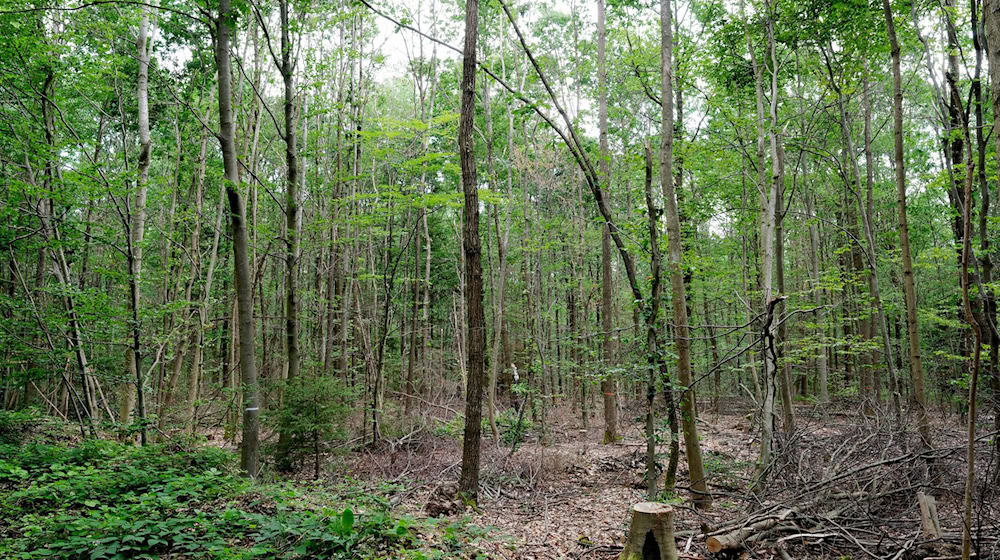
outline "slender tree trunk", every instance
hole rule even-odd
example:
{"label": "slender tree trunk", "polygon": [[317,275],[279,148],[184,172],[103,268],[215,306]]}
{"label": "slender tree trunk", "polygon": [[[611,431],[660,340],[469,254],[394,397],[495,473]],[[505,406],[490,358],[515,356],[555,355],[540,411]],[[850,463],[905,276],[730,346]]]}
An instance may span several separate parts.
{"label": "slender tree trunk", "polygon": [[[129,270],[129,301],[131,340],[126,359],[129,371],[133,375],[136,384],[135,401],[137,405],[137,420],[142,423],[145,417],[145,399],[141,369],[141,324],[139,316],[142,256],[148,179],[151,153],[151,143],[149,123],[148,92],[148,70],[150,58],[150,49],[148,42],[150,22],[147,8],[143,7],[139,31],[136,43],[138,65],[137,104],[140,150],[138,160],[136,195],[130,227],[127,250]],[[128,423],[133,398],[131,389],[126,387],[124,391],[121,422]],[[147,432],[145,426],[141,426],[140,439],[142,445],[147,444]]]}
{"label": "slender tree trunk", "polygon": [[[998,132],[996,115],[1000,114],[1000,0],[983,0],[983,17],[986,40],[986,54],[988,63],[990,82],[990,99],[994,117],[992,134],[994,139],[996,155],[1000,159],[1000,136]],[[995,430],[1000,431],[1000,362],[1000,335],[997,331],[997,304],[995,295],[988,298],[987,322],[990,322],[991,330],[989,357],[992,373],[990,381],[993,394]],[[988,251],[983,251],[984,256],[982,281],[987,283],[990,279],[986,274],[992,272],[992,263]],[[988,192],[985,184],[982,192],[983,208],[980,219],[987,219]],[[1000,457],[1000,438],[994,438],[994,450]],[[995,482],[1000,483],[1000,467],[995,472]],[[984,243],[988,237],[981,233]]]}
{"label": "slender tree trunk", "polygon": [[819,339],[820,349],[816,357],[819,403],[829,403],[828,376],[828,364],[826,352],[825,335],[823,321],[821,317],[821,309],[823,305],[823,290],[821,286],[819,254],[820,245],[818,220],[815,205],[815,192],[810,192],[805,195],[807,206],[807,212],[810,219],[809,226],[809,233],[810,237],[809,248],[810,263],[813,286],[813,302],[817,310],[815,314],[816,325],[816,334]]}
{"label": "slender tree trunk", "polygon": [[[421,213],[424,242],[424,275],[422,283],[422,305],[420,343],[420,350],[422,358],[422,372],[421,388],[426,383],[427,365],[430,359],[428,355],[429,346],[431,341],[432,325],[430,321],[431,291],[432,241],[429,229],[427,211]],[[430,84],[426,105],[422,102],[422,107],[426,107],[423,117],[425,122],[429,124],[434,117],[435,104],[438,83],[437,74],[437,44],[433,42],[429,64],[431,69]],[[436,34],[437,16],[437,3],[433,0],[431,8],[431,35]],[[422,141],[424,154],[428,150],[430,135],[426,133]],[[426,171],[421,176],[421,187],[429,191],[426,184]],[[421,38],[421,48],[423,43]]]}
{"label": "slender tree trunk", "polygon": [[474,102],[478,27],[478,0],[466,0],[465,19],[465,38],[463,52],[463,71],[461,83],[461,107],[458,138],[462,183],[464,195],[463,226],[463,252],[465,256],[466,299],[468,323],[467,340],[468,377],[461,475],[459,482],[459,492],[465,501],[475,504],[478,499],[481,427],[481,409],[485,344],[485,324],[483,310],[481,255],[479,231],[479,209],[473,133],[475,106]]}
{"label": "slender tree trunk", "polygon": [[[784,206],[784,150],[779,142],[777,165],[778,171],[774,179],[778,187],[775,210],[775,267],[776,285],[779,297],[785,298],[785,255],[784,220],[787,210]],[[788,331],[786,322],[782,321],[777,330],[779,344],[778,349],[778,358],[780,362],[779,383],[780,394],[782,407],[782,427],[784,432],[789,434],[795,431],[794,416],[792,402],[792,392],[790,382],[790,363],[785,357],[788,345]],[[786,311],[785,299],[782,299],[778,307],[779,316],[784,316]]]}
{"label": "slender tree trunk", "polygon": [[679,453],[676,412],[674,403],[672,383],[659,335],[662,267],[658,236],[659,222],[662,211],[654,205],[652,191],[652,154],[648,143],[644,147],[645,163],[645,192],[650,240],[650,297],[646,311],[647,359],[648,375],[646,389],[646,403],[647,407],[645,421],[646,451],[646,486],[648,499],[653,500],[657,498],[657,474],[655,416],[654,402],[656,386],[656,372],[661,376],[668,413],[668,421],[671,433],[668,464],[664,487],[666,492],[671,492],[675,489],[676,473]]}
{"label": "slender tree trunk", "polygon": [[[422,252],[422,246],[423,236],[416,232],[416,242],[413,255],[413,269],[411,281],[411,302],[408,356],[406,378],[406,390],[408,395],[412,395],[416,393],[415,382],[415,373],[418,357],[417,345],[418,337],[418,323],[420,288],[420,256]],[[404,400],[404,414],[408,416],[412,403],[412,397],[407,395]],[[415,227],[420,230],[424,209],[419,209]]]}
{"label": "slender tree trunk", "polygon": [[918,429],[923,446],[928,449],[932,447],[929,418],[926,403],[917,319],[915,286],[907,220],[905,162],[903,148],[903,103],[900,54],[900,47],[896,34],[890,0],[883,0],[883,10],[887,26],[887,32],[890,46],[893,82],[894,165],[897,194],[897,211],[902,261],[903,288],[905,304],[911,380],[918,421]]}
{"label": "slender tree trunk", "polygon": [[708,344],[709,348],[710,366],[715,369],[714,376],[714,381],[713,400],[712,407],[717,416],[720,411],[721,370],[718,343],[715,326],[711,317],[708,301],[708,294],[706,289],[702,292],[703,319],[703,323],[706,327],[707,335],[709,338]]}
{"label": "slender tree trunk", "polygon": [[243,395],[243,436],[241,444],[241,466],[251,478],[256,478],[259,466],[259,431],[260,401],[257,374],[253,312],[253,285],[251,281],[249,253],[250,249],[244,202],[239,191],[240,179],[236,150],[232,103],[232,70],[230,56],[231,32],[230,28],[231,0],[220,0],[219,12],[215,21],[215,60],[218,73],[219,135],[225,174],[225,188],[229,204],[231,232],[233,241],[238,318],[239,362]]}
{"label": "slender tree trunk", "polygon": [[192,338],[193,350],[192,363],[188,381],[187,416],[192,434],[197,432],[197,402],[203,367],[204,334],[208,324],[208,306],[210,302],[215,270],[218,259],[218,252],[223,222],[225,195],[224,189],[220,189],[220,194],[217,206],[212,245],[206,276],[202,289],[201,301],[198,310],[198,322],[196,336]]}
{"label": "slender tree trunk", "polygon": [[[63,287],[62,299],[64,310],[68,317],[68,343],[75,356],[80,375],[81,389],[83,394],[80,398],[83,410],[77,410],[82,432],[85,421],[91,436],[96,436],[94,421],[99,412],[94,387],[96,380],[92,375],[83,342],[80,324],[72,294],[68,289],[73,284],[71,271],[63,247],[63,240],[58,225],[51,222],[54,215],[52,198],[41,197],[38,203],[38,215],[42,234],[50,244],[54,242],[53,257],[56,266],[54,270],[57,280]],[[62,177],[58,160],[58,150],[56,144],[55,114],[56,108],[53,102],[55,76],[49,68],[42,89],[44,93],[41,101],[43,125],[47,151],[42,192],[53,192],[62,187]],[[63,377],[68,391],[73,391],[68,377]],[[39,267],[43,266],[44,256],[40,254]]]}
{"label": "slender tree trunk", "polygon": [[[864,81],[863,99],[865,116],[864,133],[864,147],[866,162],[866,194],[863,204],[860,195],[858,201],[868,247],[870,261],[870,291],[877,314],[878,326],[882,336],[883,350],[893,406],[897,419],[901,420],[902,410],[893,357],[893,351],[887,318],[881,297],[878,269],[878,248],[876,244],[873,218],[874,206],[873,198],[874,184],[874,162],[871,146],[872,142],[871,131],[871,103],[869,82],[866,74]],[[876,382],[872,394],[875,402],[879,402],[879,383]],[[877,360],[873,357],[872,366],[877,367]]]}
{"label": "slender tree trunk", "polygon": [[958,110],[961,120],[965,154],[965,175],[963,185],[963,197],[964,201],[962,223],[964,228],[962,238],[961,285],[962,299],[966,320],[973,331],[974,343],[968,394],[967,441],[966,457],[967,469],[964,494],[962,560],[967,560],[971,557],[972,535],[972,515],[973,495],[975,484],[975,454],[978,380],[981,366],[982,328],[973,310],[970,297],[970,284],[969,265],[974,256],[971,248],[972,226],[971,222],[972,188],[975,167],[967,114],[962,107],[962,102],[954,82],[955,76],[951,73],[948,77],[953,98],[952,103]]}
{"label": "slender tree trunk", "polygon": [[673,160],[673,107],[670,101],[673,97],[673,68],[672,57],[673,45],[671,20],[672,14],[669,0],[661,0],[661,52],[662,56],[661,77],[661,138],[660,175],[667,223],[670,277],[675,335],[675,347],[678,358],[678,380],[682,386],[681,408],[685,447],[694,502],[698,508],[705,509],[711,507],[712,497],[708,492],[696,422],[696,415],[691,368],[690,341],[682,259],[682,241],[672,166]]}
{"label": "slender tree trunk", "polygon": [[[496,411],[498,364],[500,340],[504,310],[504,298],[506,275],[506,240],[500,236],[498,210],[494,204],[493,211],[495,226],[497,253],[497,266],[490,267],[496,272],[495,276],[496,280],[492,281],[493,291],[491,298],[493,311],[493,341],[490,359],[490,366],[487,383],[487,409],[488,421],[494,442],[499,443],[500,435],[496,420]],[[486,137],[487,166],[490,185],[495,185],[498,181],[494,164],[494,159],[492,146],[493,142],[492,107],[489,83],[484,83],[482,96],[485,119]]]}
{"label": "slender tree trunk", "polygon": [[[941,5],[943,17],[945,21],[945,33],[947,44],[947,69],[945,73],[945,83],[948,96],[948,118],[944,143],[947,169],[950,180],[948,191],[949,199],[954,209],[952,225],[956,243],[956,259],[960,269],[963,261],[962,247],[964,243],[965,227],[965,210],[966,202],[962,180],[955,171],[955,167],[964,161],[965,154],[962,150],[967,147],[960,135],[963,126],[967,125],[963,111],[962,93],[958,85],[961,69],[959,55],[961,47],[955,22],[957,15],[956,0],[944,0]],[[961,329],[959,351],[963,357],[969,358],[969,330]],[[960,322],[966,318],[963,304],[959,301],[956,317]]]}
{"label": "slender tree trunk", "polygon": [[[280,71],[283,83],[284,132],[286,176],[285,219],[285,341],[287,373],[284,377],[285,383],[289,385],[298,381],[300,374],[298,307],[298,271],[301,213],[300,204],[298,158],[295,123],[293,118],[295,97],[294,78],[294,65],[289,25],[289,0],[281,0],[279,4],[281,32],[281,64]],[[289,471],[292,466],[289,459],[291,439],[288,426],[282,426],[279,436],[277,465],[280,470]]]}
{"label": "slender tree trunk", "polygon": [[[601,372],[601,387],[605,425],[602,443],[614,443],[618,440],[617,395],[617,381],[610,371],[614,359],[612,333],[613,328],[612,299],[611,241],[609,228],[606,223],[602,230],[602,249],[601,256],[602,288],[601,327],[603,332],[602,341],[602,349],[605,371]],[[605,0],[598,0],[598,55],[599,139],[600,156],[599,165],[601,186],[610,198],[610,156],[608,146],[608,129],[606,47],[606,15]]]}
{"label": "slender tree trunk", "polygon": [[[767,183],[763,152],[765,132],[768,128],[763,103],[763,83],[762,72],[749,37],[749,29],[747,29],[747,39],[755,75],[758,137],[757,141],[758,177],[760,196],[760,231],[759,235],[762,309],[773,311],[779,300],[772,300],[772,288],[776,205],[779,185],[775,180]],[[762,336],[765,342],[763,349],[763,388],[761,449],[755,476],[754,486],[757,491],[762,491],[766,485],[767,475],[776,452],[774,435],[777,422],[775,407],[778,396],[778,381],[777,358],[767,341],[773,341],[776,336],[775,321],[765,321]],[[775,128],[777,123],[772,121],[769,132],[774,174],[779,176],[778,142]],[[777,102],[777,68],[771,74],[771,115],[773,121],[776,116]],[[770,2],[767,6],[769,47],[773,47]]]}

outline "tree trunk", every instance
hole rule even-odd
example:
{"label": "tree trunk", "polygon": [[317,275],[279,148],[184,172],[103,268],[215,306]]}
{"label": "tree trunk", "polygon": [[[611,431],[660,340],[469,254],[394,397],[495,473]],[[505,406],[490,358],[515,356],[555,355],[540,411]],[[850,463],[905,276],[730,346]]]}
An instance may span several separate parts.
{"label": "tree trunk", "polygon": [[963,210],[962,221],[963,229],[962,242],[961,283],[962,299],[966,320],[973,331],[974,345],[968,391],[967,440],[966,456],[967,466],[964,497],[963,524],[962,560],[968,560],[971,554],[972,536],[972,517],[973,495],[975,484],[975,454],[978,380],[981,366],[982,327],[973,310],[970,297],[970,286],[969,264],[974,257],[971,247],[972,228],[971,224],[972,186],[975,167],[967,114],[962,107],[962,103],[955,82],[956,77],[952,74],[948,75],[953,106],[958,107],[958,113],[961,117],[961,125],[965,154],[965,175],[963,185]]}
{"label": "tree trunk", "polygon": [[[611,240],[609,227],[605,224],[602,230],[601,268],[602,272],[602,349],[605,371],[601,372],[601,387],[605,425],[602,443],[614,443],[618,440],[617,395],[617,379],[609,372],[614,360],[612,334],[613,327],[612,302]],[[606,13],[605,0],[598,0],[598,54],[599,138],[600,158],[599,163],[601,186],[610,198],[610,156],[608,146],[608,129],[606,47]]]}
{"label": "tree trunk", "polygon": [[646,307],[647,347],[647,359],[648,375],[646,389],[646,402],[647,406],[645,422],[646,450],[646,475],[647,495],[651,500],[657,498],[657,475],[655,418],[654,401],[656,386],[656,371],[660,374],[667,408],[670,433],[669,461],[665,479],[665,491],[670,492],[674,491],[679,451],[676,412],[674,403],[672,381],[667,368],[658,326],[660,321],[660,313],[662,265],[658,237],[658,227],[661,211],[654,205],[652,191],[652,155],[648,142],[644,148],[645,162],[645,193],[650,241],[650,297]]}
{"label": "tree trunk", "polygon": [[[767,126],[763,105],[763,83],[762,72],[753,49],[747,28],[747,41],[751,54],[755,80],[758,137],[757,141],[758,175],[760,194],[760,232],[759,236],[762,308],[769,311],[768,320],[778,299],[772,300],[772,286],[776,205],[779,185],[774,179],[768,186],[764,164],[764,132],[770,128],[770,141],[774,174],[780,177],[776,123]],[[766,479],[775,451],[774,431],[777,423],[775,407],[778,390],[777,358],[769,341],[773,342],[776,335],[775,321],[767,320],[762,330],[763,346],[763,388],[762,431],[759,456],[754,484],[756,491],[762,491],[766,485]],[[771,75],[771,120],[776,120],[777,98],[777,68]],[[767,8],[769,45],[773,59],[773,33],[769,1]]]}
{"label": "tree trunk", "polygon": [[[494,442],[499,443],[500,435],[496,420],[496,411],[498,363],[504,307],[504,298],[506,275],[506,241],[500,234],[498,212],[497,205],[493,205],[497,253],[497,266],[491,267],[496,273],[496,279],[492,283],[492,294],[491,299],[493,311],[493,341],[490,359],[490,367],[487,384],[487,405],[488,421]],[[492,107],[489,83],[484,83],[482,96],[485,118],[487,165],[490,185],[496,185],[498,180],[494,166],[493,145]]]}
{"label": "tree trunk", "polygon": [[819,243],[819,232],[818,219],[815,206],[815,192],[806,193],[807,213],[810,219],[809,226],[809,233],[810,237],[809,250],[811,273],[813,285],[813,301],[816,308],[815,319],[817,324],[816,333],[819,340],[820,349],[816,358],[817,368],[817,379],[819,399],[820,404],[829,402],[828,378],[828,365],[826,353],[825,336],[824,328],[820,314],[823,306],[823,291],[820,280]]}
{"label": "tree trunk", "polygon": [[[130,372],[135,380],[136,388],[134,398],[130,388],[124,388],[121,423],[128,423],[131,411],[130,404],[134,399],[137,405],[137,419],[141,424],[145,417],[145,402],[141,369],[141,325],[138,312],[140,301],[142,254],[145,222],[145,215],[151,148],[148,100],[148,69],[150,57],[150,46],[148,45],[149,21],[148,9],[144,6],[136,43],[138,66],[137,104],[140,150],[138,160],[136,192],[134,211],[129,226],[127,251],[129,270],[129,301],[131,345],[127,351],[126,361]],[[140,431],[140,440],[142,445],[147,444],[147,432],[144,425]]]}
{"label": "tree trunk", "polygon": [[463,224],[463,252],[465,256],[466,297],[468,327],[467,336],[468,380],[461,473],[459,483],[459,492],[465,501],[476,504],[478,497],[481,427],[481,409],[485,345],[485,325],[483,307],[481,257],[479,229],[479,209],[473,133],[475,106],[474,102],[478,24],[478,0],[466,0],[465,21],[465,38],[463,52],[463,70],[461,84],[461,107],[458,138],[462,183],[464,195]]}
{"label": "tree trunk", "polygon": [[[1000,158],[1000,136],[997,129],[996,115],[1000,114],[1000,0],[983,0],[983,17],[986,39],[986,52],[989,70],[991,101],[994,116],[993,135],[997,157]],[[991,326],[989,358],[992,374],[990,381],[993,393],[995,429],[1000,430],[1000,362],[1000,334],[996,330],[997,304],[995,295],[990,290],[988,302],[988,322]],[[982,282],[988,282],[987,271],[992,272],[992,263],[987,264],[990,253],[983,251],[984,256]],[[984,220],[988,214],[986,207],[989,193],[983,188],[983,209],[980,220]],[[994,449],[1000,455],[1000,438],[995,438]],[[1000,482],[1000,467],[995,472],[996,482]],[[985,234],[981,234],[984,241],[988,238]]]}
{"label": "tree trunk", "polygon": [[717,415],[720,411],[721,369],[721,368],[715,324],[714,326],[710,313],[707,290],[702,292],[702,303],[704,316],[703,320],[709,339],[709,356],[711,360],[709,367],[714,368],[714,386],[712,407]]}
{"label": "tree trunk", "polygon": [[249,254],[250,249],[244,202],[239,191],[240,180],[235,141],[232,104],[232,73],[230,55],[230,36],[231,0],[220,0],[219,12],[215,22],[215,60],[218,73],[219,135],[225,174],[225,187],[229,206],[231,231],[233,242],[238,318],[239,360],[243,398],[243,436],[241,444],[241,466],[251,478],[256,478],[259,465],[259,430],[260,402],[257,376],[253,311],[253,285],[251,281]]}
{"label": "tree trunk", "polygon": [[[865,119],[864,128],[864,147],[866,162],[866,192],[864,203],[859,195],[858,201],[868,247],[870,261],[870,291],[877,314],[878,326],[882,336],[883,350],[893,406],[897,419],[901,419],[900,391],[897,384],[893,352],[888,323],[881,297],[878,273],[878,250],[875,239],[873,215],[874,209],[873,195],[874,187],[874,166],[872,150],[871,123],[871,103],[869,82],[867,73],[864,79],[863,99]],[[878,376],[872,393],[875,403],[880,401]],[[873,368],[877,366],[874,353],[872,362]]]}
{"label": "tree trunk", "polygon": [[678,361],[678,380],[682,387],[681,408],[686,456],[695,506],[702,509],[710,507],[713,500],[708,492],[697,429],[694,392],[691,369],[690,340],[682,258],[682,242],[672,166],[673,160],[673,109],[672,105],[673,71],[672,57],[673,45],[671,20],[672,12],[669,0],[661,0],[660,10],[661,20],[661,52],[662,56],[661,77],[661,138],[660,175],[663,194],[668,236],[668,247],[676,354]]}
{"label": "tree trunk", "polygon": [[[784,206],[784,151],[782,145],[778,144],[777,172],[773,180],[778,185],[775,210],[775,267],[778,297],[785,297],[785,257],[784,220],[787,210]],[[792,395],[790,383],[790,362],[784,358],[788,343],[787,323],[781,320],[777,330],[779,344],[778,349],[778,356],[780,364],[779,377],[779,385],[782,408],[782,427],[784,432],[789,434],[795,431],[794,416],[792,404]],[[783,298],[778,308],[779,316],[784,316],[786,311],[785,301]]]}
{"label": "tree trunk", "polygon": [[[896,34],[890,1],[883,0],[883,10],[887,25],[887,32],[890,45],[893,81],[894,163],[897,192],[897,211],[902,261],[903,287],[906,312],[907,333],[908,337],[911,381],[918,420],[918,429],[923,446],[929,450],[932,446],[928,414],[926,404],[916,309],[916,298],[906,210],[906,189],[905,164],[903,149],[903,123],[901,66],[900,47]],[[998,44],[1000,44],[1000,34],[998,34]]]}
{"label": "tree trunk", "polygon": [[[298,380],[300,374],[297,278],[299,254],[300,220],[299,177],[295,123],[293,119],[295,95],[294,84],[294,65],[289,27],[289,0],[281,0],[279,4],[281,31],[281,64],[280,71],[283,82],[285,160],[286,166],[285,237],[285,339],[287,372],[285,376],[285,383],[290,385]],[[279,433],[277,466],[280,470],[288,471],[292,468],[289,459],[291,436],[286,425]]]}

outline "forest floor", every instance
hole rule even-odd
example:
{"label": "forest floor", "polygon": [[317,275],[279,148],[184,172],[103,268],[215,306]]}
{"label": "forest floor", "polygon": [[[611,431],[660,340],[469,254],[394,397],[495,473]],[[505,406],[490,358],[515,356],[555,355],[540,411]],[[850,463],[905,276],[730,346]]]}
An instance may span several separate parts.
{"label": "forest floor", "polygon": [[[938,482],[930,488],[921,482],[914,434],[900,435],[889,418],[865,418],[853,410],[818,409],[804,404],[797,409],[797,437],[782,444],[793,451],[775,470],[774,481],[763,496],[746,493],[758,444],[747,413],[732,405],[720,415],[705,406],[698,423],[705,465],[716,502],[707,513],[693,509],[685,486],[689,480],[682,444],[676,496],[660,496],[674,503],[680,558],[947,558],[957,554],[954,543],[961,530],[961,505],[964,476],[964,428],[956,416],[935,419],[934,428]],[[622,410],[623,439],[615,445],[601,445],[601,418],[592,419],[587,430],[567,408],[550,413],[547,445],[534,429],[512,454],[509,444],[498,445],[484,434],[479,509],[461,518],[487,530],[468,557],[484,553],[491,558],[556,559],[616,559],[627,534],[631,504],[647,500],[644,488],[645,448],[639,408]],[[379,447],[348,456],[346,467],[349,475],[363,481],[397,484],[389,500],[397,509],[416,517],[426,517],[425,506],[436,488],[458,480],[461,445],[453,430],[457,420],[430,419],[444,409],[439,407],[424,420],[439,429],[416,429]],[[805,510],[827,509],[836,503],[838,519],[830,519],[832,527],[784,525],[764,532],[744,550],[712,555],[706,550],[706,535],[730,525],[738,528],[781,508],[799,508],[800,525],[811,519]],[[1000,502],[996,488],[986,485],[977,492],[976,523],[980,533],[980,558],[998,557]],[[943,537],[934,542],[921,536],[916,491],[921,488],[936,495]],[[995,471],[986,437],[980,450],[980,474]],[[798,532],[809,537],[780,538]],[[823,508],[816,500],[824,495]]]}

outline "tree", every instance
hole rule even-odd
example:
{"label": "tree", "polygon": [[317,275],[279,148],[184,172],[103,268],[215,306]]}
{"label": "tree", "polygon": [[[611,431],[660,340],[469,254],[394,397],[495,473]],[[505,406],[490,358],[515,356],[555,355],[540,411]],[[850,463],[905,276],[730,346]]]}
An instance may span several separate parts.
{"label": "tree", "polygon": [[891,6],[888,0],[883,0],[883,8],[890,48],[893,83],[893,152],[897,200],[896,204],[902,262],[903,287],[912,391],[913,400],[917,408],[918,429],[922,443],[928,449],[933,446],[926,402],[917,317],[917,305],[907,212],[906,178],[903,133],[903,101],[900,54],[900,47],[897,37]]}
{"label": "tree", "polygon": [[[299,250],[299,239],[301,232],[301,215],[300,206],[298,160],[294,114],[295,93],[294,82],[294,65],[291,40],[289,30],[289,0],[280,0],[279,5],[281,28],[281,48],[280,72],[282,76],[284,101],[284,127],[286,178],[285,212],[286,216],[285,271],[286,294],[285,303],[285,337],[287,368],[286,383],[296,383],[300,375],[299,337],[298,320],[298,292],[297,285]],[[289,442],[289,436],[284,430],[279,437],[279,466],[287,470],[290,466],[287,461]]]}
{"label": "tree", "polygon": [[682,262],[682,243],[673,172],[673,107],[672,103],[673,73],[672,9],[669,0],[661,0],[660,10],[661,36],[661,100],[661,133],[660,176],[668,235],[669,265],[674,325],[674,342],[678,359],[678,380],[682,387],[681,407],[686,455],[692,490],[695,494],[694,501],[699,508],[706,509],[711,506],[712,499],[707,487],[697,430],[694,391],[691,372],[690,339]]}
{"label": "tree", "polygon": [[[145,420],[144,376],[142,372],[141,349],[141,326],[139,314],[143,243],[145,232],[145,222],[149,169],[151,157],[151,143],[149,123],[148,88],[148,71],[151,47],[148,43],[149,21],[148,8],[143,6],[140,25],[136,43],[139,67],[137,89],[137,107],[140,142],[140,150],[138,162],[137,189],[134,206],[134,214],[130,214],[127,250],[129,270],[129,306],[131,313],[132,344],[128,350],[126,359],[131,377],[135,379],[136,389],[135,395],[129,390],[125,391],[121,411],[121,422],[127,421],[131,413],[133,396],[136,400],[138,421],[142,424]],[[147,429],[143,424],[140,429],[142,446],[147,443]]]}
{"label": "tree", "polygon": [[[765,316],[761,337],[762,341],[763,380],[764,388],[762,407],[762,431],[760,451],[754,485],[758,490],[762,490],[775,453],[774,432],[777,424],[775,409],[778,396],[778,363],[775,345],[776,325],[773,315],[774,309],[782,300],[772,297],[772,288],[776,207],[780,181],[784,179],[782,154],[776,131],[778,93],[776,68],[772,70],[770,124],[769,128],[765,116],[762,72],[751,41],[747,22],[745,32],[748,49],[751,54],[756,97],[758,189],[760,193],[759,220],[760,225],[759,242],[761,251],[760,266],[760,285]],[[766,136],[770,138],[773,177],[769,183],[766,178],[764,148]],[[770,8],[767,4],[768,46],[773,58],[773,37]]]}
{"label": "tree", "polygon": [[478,31],[478,0],[466,0],[465,25],[461,87],[461,109],[458,136],[462,188],[464,197],[462,242],[465,259],[465,296],[467,323],[466,352],[468,363],[468,382],[466,394],[465,422],[459,492],[463,500],[475,504],[478,498],[481,428],[481,411],[485,350],[485,321],[483,306],[478,190],[473,137],[476,54]]}
{"label": "tree", "polygon": [[[598,0],[598,81],[600,168],[602,188],[609,192],[610,182],[610,156],[608,146],[607,72],[606,49],[606,9],[604,0]],[[612,303],[611,241],[609,227],[605,224],[602,234],[601,257],[602,291],[602,300],[601,314],[603,334],[602,350],[605,368],[610,368],[613,358],[612,332],[613,328]],[[617,381],[607,370],[601,375],[601,387],[605,424],[603,443],[613,443],[618,440],[618,420]]]}
{"label": "tree", "polygon": [[259,433],[260,399],[257,375],[253,309],[253,284],[251,278],[249,254],[250,250],[245,207],[239,188],[241,183],[236,148],[232,104],[232,68],[230,56],[231,24],[231,0],[220,0],[218,12],[214,20],[214,52],[217,74],[219,117],[219,138],[223,159],[225,178],[224,186],[229,206],[235,273],[236,295],[236,307],[238,318],[239,362],[243,395],[243,435],[241,443],[241,466],[252,479],[257,477],[259,466]]}

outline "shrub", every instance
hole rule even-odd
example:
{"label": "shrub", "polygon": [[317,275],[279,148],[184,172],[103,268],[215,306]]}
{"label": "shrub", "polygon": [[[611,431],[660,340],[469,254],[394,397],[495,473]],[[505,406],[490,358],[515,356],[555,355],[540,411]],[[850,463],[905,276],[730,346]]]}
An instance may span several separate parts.
{"label": "shrub", "polygon": [[[523,440],[524,435],[534,429],[534,425],[526,412],[518,425],[519,412],[511,407],[500,411],[496,418],[497,427],[502,441],[507,445],[512,445]],[[445,422],[439,423],[434,429],[435,435],[454,438],[461,440],[464,433],[464,416],[457,415]],[[487,414],[484,412],[481,422],[482,434],[487,437],[491,436],[491,431]]]}
{"label": "shrub", "polygon": [[[500,431],[501,439],[506,445],[512,445],[523,440],[523,436],[534,428],[534,425],[526,413],[521,419],[519,424],[519,415],[517,409],[509,408],[501,411],[496,417],[497,428]],[[485,424],[485,429],[489,432],[488,420],[484,420]]]}
{"label": "shrub", "polygon": [[269,418],[270,422],[288,438],[286,449],[274,448],[281,470],[290,470],[292,463],[296,461],[302,462],[312,453],[318,469],[318,458],[319,445],[332,439],[346,439],[344,427],[357,392],[338,378],[322,377],[305,377],[289,382],[284,389],[284,406]]}

